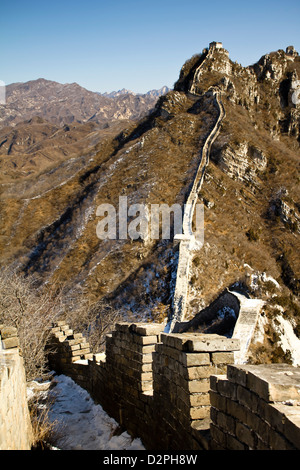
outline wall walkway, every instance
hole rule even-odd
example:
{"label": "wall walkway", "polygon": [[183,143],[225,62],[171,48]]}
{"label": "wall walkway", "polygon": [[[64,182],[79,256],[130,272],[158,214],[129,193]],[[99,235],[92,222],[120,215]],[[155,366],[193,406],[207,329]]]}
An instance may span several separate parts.
{"label": "wall walkway", "polygon": [[225,116],[225,110],[220,98],[220,92],[216,89],[212,89],[207,93],[212,93],[215,99],[219,112],[218,118],[213,128],[207,138],[202,148],[200,162],[190,193],[185,206],[185,210],[183,216],[183,234],[175,236],[175,241],[179,242],[179,256],[176,281],[173,303],[173,308],[172,317],[165,331],[173,331],[177,322],[183,321],[185,313],[188,293],[189,277],[189,268],[193,251],[201,248],[203,240],[197,241],[192,232],[192,225],[199,192],[202,186],[207,166],[208,166],[211,147],[220,130],[221,124]]}
{"label": "wall walkway", "polygon": [[300,449],[300,369],[284,364],[260,366],[234,365],[234,354],[239,348],[239,340],[216,335],[189,333],[163,333],[164,325],[147,323],[119,323],[111,335],[107,336],[105,353],[93,355],[82,335],[76,335],[63,322],[54,327],[51,343],[57,350],[49,356],[50,364],[56,371],[71,376],[78,384],[87,389],[95,401],[101,404],[106,412],[134,437],[140,437],[147,450],[171,450],[258,449],[275,450]]}

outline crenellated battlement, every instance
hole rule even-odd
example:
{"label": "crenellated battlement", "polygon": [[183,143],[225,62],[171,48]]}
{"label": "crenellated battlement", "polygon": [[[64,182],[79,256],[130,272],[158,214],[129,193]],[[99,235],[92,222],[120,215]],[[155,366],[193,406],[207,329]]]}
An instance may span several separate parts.
{"label": "crenellated battlement", "polygon": [[[216,335],[189,333],[164,333],[164,325],[149,323],[117,323],[113,332],[106,339],[106,353],[92,354],[82,335],[76,336],[66,325],[54,326],[52,344],[57,350],[49,355],[50,365],[55,369],[72,377],[78,384],[87,389],[95,401],[101,404],[105,411],[111,416],[134,437],[140,437],[148,450],[159,450],[270,449],[300,449],[300,395],[300,374],[299,369],[285,364],[277,364],[261,366],[234,365],[234,354],[239,348],[239,340]],[[288,424],[284,426],[279,424],[280,419]],[[287,398],[291,406],[286,405]]]}
{"label": "crenellated battlement", "polygon": [[[300,368],[284,364],[252,365],[240,365],[234,363],[235,352],[239,349],[239,340],[214,334],[180,333],[166,334],[162,324],[144,323],[117,323],[112,333],[106,336],[106,353],[92,354],[89,345],[81,333],[75,333],[63,321],[53,326],[49,348],[49,364],[59,373],[66,374],[88,391],[96,402],[125,429],[134,437],[140,437],[147,450],[300,450]],[[32,433],[26,401],[26,389],[24,369],[19,351],[16,329],[0,327],[3,339],[14,339],[3,343],[0,352],[0,449],[30,449]]]}

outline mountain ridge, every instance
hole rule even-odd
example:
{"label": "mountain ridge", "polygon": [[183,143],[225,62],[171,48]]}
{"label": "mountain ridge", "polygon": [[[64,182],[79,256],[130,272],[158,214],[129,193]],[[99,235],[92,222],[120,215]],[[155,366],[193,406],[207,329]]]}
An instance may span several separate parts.
{"label": "mountain ridge", "polygon": [[145,94],[138,94],[124,90],[108,94],[89,91],[75,82],[63,84],[41,78],[36,80],[14,83],[6,86],[6,104],[0,107],[0,126],[12,125],[29,119],[34,116],[38,116],[55,124],[63,125],[75,122],[85,122],[92,121],[103,125],[114,120],[131,119],[139,119],[153,108],[158,96],[167,91],[164,87],[160,90],[152,90]]}
{"label": "mountain ridge", "polygon": [[[127,196],[130,203],[185,204],[198,167],[201,149],[216,121],[217,113],[212,96],[212,87],[219,90],[226,115],[218,135],[211,148],[210,158],[198,198],[205,208],[204,247],[193,255],[188,290],[187,311],[191,319],[226,289],[238,289],[255,298],[261,298],[268,303],[265,313],[266,323],[265,345],[278,345],[278,334],[272,319],[282,310],[297,332],[300,324],[299,305],[300,267],[298,258],[300,225],[299,160],[300,111],[298,102],[293,103],[294,83],[300,75],[300,60],[297,52],[280,50],[265,55],[249,68],[232,62],[226,49],[212,45],[200,54],[196,54],[183,65],[174,89],[158,99],[153,110],[137,122],[128,120],[120,132],[106,136],[90,149],[91,153],[72,161],[68,155],[58,172],[46,171],[38,176],[29,174],[27,182],[20,177],[1,186],[1,204],[0,247],[3,253],[2,264],[15,263],[28,274],[34,274],[40,282],[66,283],[71,294],[82,291],[92,300],[104,299],[116,310],[129,312],[137,318],[157,320],[167,318],[171,313],[178,259],[178,251],[172,240],[98,240],[96,233],[97,220],[96,209],[100,204],[109,203],[118,208],[119,195]],[[275,346],[272,355],[278,354]]]}

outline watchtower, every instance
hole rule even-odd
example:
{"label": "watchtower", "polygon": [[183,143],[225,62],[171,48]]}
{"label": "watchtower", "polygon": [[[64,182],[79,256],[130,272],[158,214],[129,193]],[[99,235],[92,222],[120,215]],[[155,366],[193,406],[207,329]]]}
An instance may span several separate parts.
{"label": "watchtower", "polygon": [[222,42],[217,42],[213,41],[215,42],[211,42],[209,45],[210,50],[211,48],[222,49],[223,47],[223,46]]}

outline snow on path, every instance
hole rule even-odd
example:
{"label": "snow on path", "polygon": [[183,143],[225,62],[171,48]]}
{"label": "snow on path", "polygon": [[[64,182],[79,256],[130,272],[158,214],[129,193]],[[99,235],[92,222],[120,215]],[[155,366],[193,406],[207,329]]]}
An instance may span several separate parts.
{"label": "snow on path", "polygon": [[55,377],[57,384],[52,390],[55,400],[53,404],[49,415],[51,421],[58,421],[63,436],[58,438],[54,445],[61,450],[145,450],[139,438],[133,440],[127,432],[113,436],[113,432],[118,427],[118,423],[106,413],[100,405],[96,405],[86,390],[77,385],[71,378],[64,375],[60,375]]}

